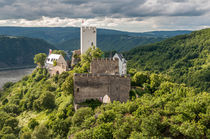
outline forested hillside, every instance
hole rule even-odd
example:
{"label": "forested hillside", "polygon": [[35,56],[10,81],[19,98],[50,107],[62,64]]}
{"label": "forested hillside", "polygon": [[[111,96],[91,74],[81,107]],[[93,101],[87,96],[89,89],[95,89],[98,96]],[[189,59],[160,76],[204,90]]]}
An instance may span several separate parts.
{"label": "forested hillside", "polygon": [[148,45],[138,47],[133,49],[127,53],[124,53],[129,60],[129,67],[135,68],[142,71],[149,71],[158,73],[162,73],[170,75],[173,79],[175,81],[179,83],[185,83],[189,86],[193,86],[202,90],[210,91],[210,29],[205,29],[200,31],[196,31],[188,35],[183,35],[174,37],[161,42],[156,43]]}
{"label": "forested hillside", "polygon": [[49,49],[56,49],[56,48],[43,40],[39,39],[35,39],[24,37],[3,36],[2,36],[0,36],[0,68],[17,67],[32,65],[34,65],[33,58],[35,54],[40,53],[48,53]]}
{"label": "forested hillside", "polygon": [[[28,139],[32,138],[39,139],[64,138],[85,139],[121,139],[128,138],[132,139],[143,138],[158,138],[162,137],[183,138],[210,138],[209,122],[209,111],[210,97],[209,93],[201,92],[197,92],[192,88],[170,82],[164,76],[155,74],[142,73],[136,72],[132,78],[132,83],[138,88],[131,90],[131,96],[132,100],[126,103],[114,102],[110,104],[104,105],[94,101],[89,101],[87,104],[91,107],[81,108],[75,112],[73,105],[73,79],[72,73],[65,73],[51,78],[45,69],[37,69],[30,75],[25,77],[20,81],[14,84],[8,83],[4,86],[4,90],[0,94],[0,138],[5,139],[15,139],[19,137],[22,139]],[[141,97],[135,98],[136,95]],[[96,108],[99,104],[100,106]]]}
{"label": "forested hillside", "polygon": [[168,75],[157,74],[146,72],[139,72],[134,69],[130,70],[132,89],[130,93],[130,99],[125,103],[115,102],[108,104],[102,104],[96,100],[89,100],[85,103],[88,107],[79,108],[76,112],[73,105],[73,74],[87,72],[91,59],[103,56],[102,53],[97,47],[96,51],[87,51],[88,54],[83,55],[83,59],[73,70],[51,77],[45,68],[38,68],[30,75],[26,76],[20,81],[16,83],[8,83],[3,86],[4,90],[0,92],[0,138],[5,139],[14,139],[18,138],[25,139],[49,139],[56,138],[61,139],[65,138],[80,139],[123,139],[127,138],[131,139],[152,138],[210,138],[210,133],[209,125],[210,121],[210,113],[209,109],[210,103],[210,94],[202,91],[187,87],[183,84],[173,83]]}

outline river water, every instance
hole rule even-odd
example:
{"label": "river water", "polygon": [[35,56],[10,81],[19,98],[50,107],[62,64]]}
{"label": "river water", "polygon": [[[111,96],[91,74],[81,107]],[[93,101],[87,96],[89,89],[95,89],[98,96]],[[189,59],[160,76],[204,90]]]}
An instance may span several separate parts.
{"label": "river water", "polygon": [[29,69],[24,69],[10,70],[0,71],[0,89],[1,89],[3,85],[7,82],[16,82],[23,78],[24,76],[29,74],[33,72],[32,71],[35,69],[33,68],[27,68]]}

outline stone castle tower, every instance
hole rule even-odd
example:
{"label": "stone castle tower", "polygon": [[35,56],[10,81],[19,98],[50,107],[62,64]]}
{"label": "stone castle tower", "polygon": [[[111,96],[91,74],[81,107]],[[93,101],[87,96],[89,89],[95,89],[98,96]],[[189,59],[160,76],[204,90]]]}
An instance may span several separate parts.
{"label": "stone castle tower", "polygon": [[96,31],[96,27],[88,27],[82,26],[80,30],[80,42],[81,40],[80,44],[81,54],[84,54],[88,49],[89,48],[92,46],[96,46],[96,33],[97,35]]}

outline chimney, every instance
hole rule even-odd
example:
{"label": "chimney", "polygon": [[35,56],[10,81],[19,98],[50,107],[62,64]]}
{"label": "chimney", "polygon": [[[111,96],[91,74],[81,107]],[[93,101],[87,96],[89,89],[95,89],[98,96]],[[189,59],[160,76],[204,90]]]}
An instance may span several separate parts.
{"label": "chimney", "polygon": [[49,56],[52,52],[52,49],[49,49]]}

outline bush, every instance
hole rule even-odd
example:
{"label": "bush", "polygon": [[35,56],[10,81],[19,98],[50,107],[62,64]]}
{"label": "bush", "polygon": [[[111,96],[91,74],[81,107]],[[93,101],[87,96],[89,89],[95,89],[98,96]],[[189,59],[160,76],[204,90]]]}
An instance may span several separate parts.
{"label": "bush", "polygon": [[93,138],[98,139],[112,139],[113,138],[112,131],[113,130],[112,127],[113,126],[112,123],[104,123],[98,126],[93,129]]}
{"label": "bush", "polygon": [[39,124],[35,119],[31,119],[28,124],[28,127],[33,130],[34,130],[35,127],[39,125]]}
{"label": "bush", "polygon": [[55,97],[52,93],[48,92],[44,93],[40,98],[40,100],[41,106],[45,109],[53,109],[55,106]]}
{"label": "bush", "polygon": [[17,127],[19,122],[16,118],[11,117],[5,121],[5,125],[8,126],[12,127],[13,128]]}
{"label": "bush", "polygon": [[45,125],[42,124],[42,125],[35,127],[34,132],[32,134],[32,138],[37,139],[50,139],[50,134],[48,130],[45,126]]}
{"label": "bush", "polygon": [[31,139],[31,132],[23,132],[25,133],[21,134],[20,139]]}
{"label": "bush", "polygon": [[77,110],[72,118],[72,122],[74,126],[80,126],[83,121],[87,118],[91,116],[93,114],[93,110],[91,108],[87,107],[82,107],[84,108],[81,108]]}
{"label": "bush", "polygon": [[139,86],[143,87],[143,84],[147,82],[148,82],[149,78],[147,74],[140,72],[139,72],[135,73],[135,74],[132,78],[132,85]]}
{"label": "bush", "polygon": [[6,134],[1,138],[4,139],[17,139],[17,137],[13,134]]}
{"label": "bush", "polygon": [[12,82],[8,82],[3,85],[3,89],[6,90],[15,84]]}
{"label": "bush", "polygon": [[19,114],[20,112],[20,111],[17,105],[13,104],[7,104],[4,108],[5,112],[10,113]]}

